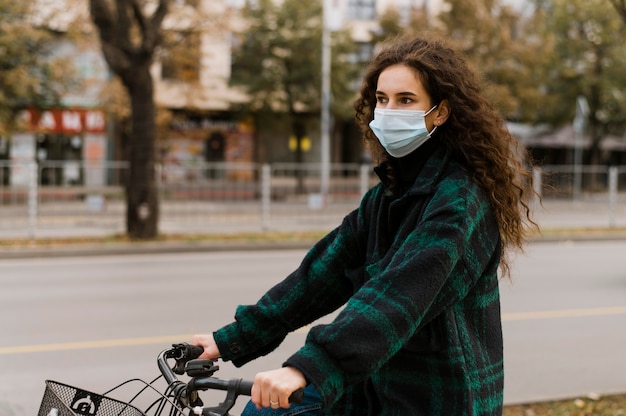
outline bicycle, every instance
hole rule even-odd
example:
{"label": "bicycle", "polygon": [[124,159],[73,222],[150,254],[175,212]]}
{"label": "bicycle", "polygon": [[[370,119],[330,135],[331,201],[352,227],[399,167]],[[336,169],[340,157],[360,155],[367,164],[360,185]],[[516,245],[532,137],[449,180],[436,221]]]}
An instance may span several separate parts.
{"label": "bicycle", "polygon": [[[252,382],[241,379],[221,379],[213,376],[219,369],[213,360],[196,359],[203,352],[203,348],[185,343],[179,343],[161,352],[156,359],[160,373],[154,380],[147,382],[140,379],[130,379],[101,394],[95,393],[52,380],[46,380],[46,386],[38,414],[38,416],[177,416],[229,416],[229,412],[234,406],[238,397],[251,395]],[[205,406],[198,392],[217,389],[226,392],[224,401],[213,407]],[[303,399],[303,390],[297,390],[290,398],[290,403],[300,403]],[[130,391],[131,399],[121,399],[114,397],[114,393],[126,390]],[[187,375],[188,381],[179,380],[178,376]],[[131,386],[140,385],[138,392]],[[164,380],[165,388],[160,386]]]}

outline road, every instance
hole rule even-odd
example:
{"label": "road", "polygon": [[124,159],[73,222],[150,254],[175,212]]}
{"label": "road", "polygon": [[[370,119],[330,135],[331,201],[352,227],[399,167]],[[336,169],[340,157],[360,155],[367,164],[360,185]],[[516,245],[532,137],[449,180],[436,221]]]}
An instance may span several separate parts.
{"label": "road", "polygon": [[[101,393],[129,378],[152,379],[157,373],[154,357],[170,343],[188,340],[192,333],[209,331],[230,321],[236,304],[254,302],[264,290],[296,267],[304,254],[302,250],[219,252],[26,259],[0,260],[0,375],[0,416],[35,416],[44,390],[44,379],[53,379]],[[501,286],[506,362],[505,402],[515,403],[596,393],[626,392],[626,241],[601,242],[535,243],[513,263],[513,282],[503,280]],[[250,378],[255,372],[280,365],[282,359],[304,341],[305,331],[292,334],[277,351],[241,369],[222,363],[219,376]]]}

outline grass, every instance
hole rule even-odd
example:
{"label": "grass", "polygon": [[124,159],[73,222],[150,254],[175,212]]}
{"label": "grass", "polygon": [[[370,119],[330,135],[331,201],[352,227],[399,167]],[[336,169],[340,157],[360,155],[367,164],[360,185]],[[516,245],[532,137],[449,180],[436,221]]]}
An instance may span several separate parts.
{"label": "grass", "polygon": [[275,243],[304,242],[312,244],[327,233],[322,231],[313,231],[309,232],[271,232],[219,234],[163,234],[152,240],[132,240],[128,236],[120,234],[103,237],[62,237],[29,239],[25,238],[17,239],[0,239],[0,248],[45,248],[96,245],[109,245],[133,243],[138,244],[149,244],[175,242],[192,244],[197,243],[218,243],[222,244],[237,243]]}
{"label": "grass", "polygon": [[626,393],[624,394],[601,396],[591,395],[584,397],[548,402],[532,403],[520,405],[514,405],[505,407],[503,416],[615,416],[626,415]]}
{"label": "grass", "polygon": [[[258,243],[267,242],[315,242],[331,230],[320,230],[318,231],[286,232],[277,232],[265,231],[242,233],[190,234],[162,234],[153,240],[134,241],[124,234],[119,234],[102,237],[74,237],[40,238],[30,239],[26,238],[8,239],[0,239],[0,247],[41,247],[92,244],[138,243],[181,242],[191,243],[200,242],[254,242]],[[591,227],[577,228],[545,228],[538,232],[532,232],[530,236],[531,240],[540,240],[544,238],[561,238],[566,239],[578,237],[626,237],[626,227],[615,227],[611,228],[601,227],[597,228]]]}

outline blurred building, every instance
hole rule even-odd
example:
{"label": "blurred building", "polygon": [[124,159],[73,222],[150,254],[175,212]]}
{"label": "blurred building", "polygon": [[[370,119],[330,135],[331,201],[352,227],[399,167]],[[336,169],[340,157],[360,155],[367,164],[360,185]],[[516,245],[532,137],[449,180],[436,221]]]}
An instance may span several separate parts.
{"label": "blurred building", "polygon": [[[172,67],[166,54],[163,60],[155,65],[156,97],[158,104],[172,111],[172,120],[166,139],[161,142],[161,156],[165,161],[182,165],[206,162],[254,162],[269,163],[294,161],[293,148],[289,139],[290,131],[289,126],[274,126],[271,132],[259,131],[249,121],[240,119],[233,106],[247,99],[238,89],[228,87],[231,71],[231,51],[234,33],[245,31],[246,23],[242,21],[239,12],[243,0],[210,0],[210,7],[206,11],[211,22],[206,31],[188,39],[183,49],[196,51],[197,63],[188,66],[198,74],[184,74]],[[401,16],[410,16],[413,11],[419,10],[433,16],[441,10],[444,0],[330,0],[342,13],[342,25],[350,27],[359,51],[354,59],[364,62],[368,60],[373,52],[372,33],[379,31],[378,19],[389,8],[395,8]],[[356,128],[333,131],[331,162],[344,163],[358,163],[362,161],[363,151],[360,138],[355,138]],[[308,127],[304,161],[316,163],[320,160],[320,143],[319,114],[312,114],[313,121]],[[191,11],[182,6],[169,15],[175,20],[176,12],[185,17]]]}
{"label": "blurred building", "polygon": [[[159,132],[157,159],[163,162],[192,167],[202,163],[258,162],[262,163],[293,162],[293,149],[290,145],[290,126],[278,127],[271,131],[259,131],[248,119],[242,119],[235,109],[238,103],[245,102],[247,96],[229,85],[232,67],[231,54],[235,32],[245,31],[246,24],[239,13],[243,0],[175,0],[163,26],[173,47],[160,49],[152,71],[155,83],[155,99],[158,107],[166,110],[169,116],[167,126]],[[117,119],[108,115],[103,106],[103,92],[109,88],[111,77],[97,42],[76,44],[64,39],[56,47],[56,55],[71,57],[74,64],[80,89],[64,97],[60,106],[53,108],[31,108],[22,115],[22,128],[12,136],[9,159],[14,161],[33,160],[48,166],[42,173],[43,185],[99,185],[106,181],[104,167],[99,170],[95,167],[109,160],[124,160]],[[360,51],[354,59],[366,62],[373,52],[372,33],[378,31],[378,19],[389,8],[394,8],[403,16],[410,16],[412,11],[419,10],[433,16],[441,10],[444,0],[327,0],[341,3],[342,24],[350,28]],[[362,143],[354,128],[334,131],[331,162],[358,163],[363,159]],[[319,115],[312,113],[304,162],[320,162]],[[10,176],[12,184],[23,185],[26,178],[17,165]],[[81,169],[85,163],[92,163],[94,169]]]}
{"label": "blurred building", "polygon": [[[52,46],[53,52],[51,58],[69,59],[73,65],[71,79],[78,87],[62,97],[61,101],[57,106],[44,108],[31,107],[21,113],[18,122],[18,131],[12,132],[8,162],[37,161],[41,185],[103,185],[106,180],[102,166],[112,155],[111,139],[108,129],[106,112],[102,104],[102,92],[110,78],[109,72],[99,49],[79,44],[70,39],[59,38]],[[29,174],[22,163],[10,163],[7,170],[6,183],[16,186],[27,186],[29,179]]]}

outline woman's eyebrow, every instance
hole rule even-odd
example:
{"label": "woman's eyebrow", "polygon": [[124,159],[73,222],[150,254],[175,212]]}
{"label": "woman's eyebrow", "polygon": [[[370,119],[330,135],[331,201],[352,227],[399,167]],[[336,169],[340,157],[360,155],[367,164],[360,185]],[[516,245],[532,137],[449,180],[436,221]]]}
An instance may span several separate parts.
{"label": "woman's eyebrow", "polygon": [[[417,94],[413,92],[407,91],[403,92],[401,92],[393,94],[391,95],[402,96],[417,96]],[[387,95],[385,92],[381,91],[376,91],[375,94],[378,95],[382,95],[386,96]]]}

